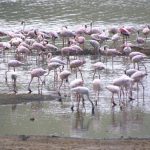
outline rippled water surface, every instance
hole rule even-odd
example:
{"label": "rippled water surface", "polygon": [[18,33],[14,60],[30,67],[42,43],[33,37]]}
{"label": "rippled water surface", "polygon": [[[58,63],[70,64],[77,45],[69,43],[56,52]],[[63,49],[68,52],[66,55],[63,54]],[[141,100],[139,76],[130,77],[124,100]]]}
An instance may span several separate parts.
{"label": "rippled water surface", "polygon": [[[118,105],[115,108],[111,108],[111,94],[106,90],[106,86],[112,83],[113,79],[121,76],[126,68],[126,60],[122,57],[116,57],[112,68],[111,58],[108,61],[106,70],[101,72],[101,77],[103,88],[100,94],[98,105],[95,111],[95,115],[91,116],[91,107],[88,101],[85,101],[86,111],[84,109],[79,112],[71,112],[71,101],[68,87],[62,87],[61,93],[63,97],[63,102],[61,103],[54,99],[54,100],[43,102],[33,102],[14,105],[4,105],[0,106],[0,135],[18,135],[22,134],[29,135],[51,135],[75,137],[94,138],[108,138],[131,137],[150,137],[150,99],[150,74],[149,76],[150,69],[150,59],[149,57],[144,60],[144,63],[147,67],[148,71],[148,75],[144,78],[143,82],[145,89],[143,98],[142,88],[140,85],[138,96],[138,98],[136,89],[133,93],[133,97],[136,99],[132,102],[128,102],[126,107],[121,110]],[[25,19],[26,23],[26,28],[39,28],[45,30],[53,30],[51,29],[59,30],[62,26],[66,25],[72,28],[83,25],[88,24],[93,21],[94,25],[103,28],[109,27],[113,25],[120,26],[125,25],[138,26],[150,23],[150,17],[149,12],[150,4],[150,0],[125,0],[127,1],[119,0],[115,1],[111,0],[35,0],[0,0],[0,24],[1,22],[0,30],[15,30],[22,29],[20,22]],[[23,67],[17,68],[17,89],[19,94],[28,92],[27,89],[30,78],[30,70],[38,66],[42,67],[46,69],[47,65],[40,62],[36,62],[35,56],[29,56],[27,61],[25,61]],[[0,54],[0,93],[12,93],[12,82],[10,77],[11,72],[8,73],[8,84],[5,83],[5,72],[7,68],[7,64],[10,59],[14,59],[14,53],[6,51],[5,53]],[[86,86],[90,89],[90,96],[93,101],[96,99],[92,89],[92,77],[93,75],[92,64],[100,60],[99,58],[94,56],[80,56],[85,58],[86,62],[82,70]],[[53,73],[51,72],[49,77],[47,77],[46,84],[43,88],[43,94],[47,95],[55,91],[53,83]],[[37,94],[37,80],[34,80],[32,84],[33,93]],[[74,79],[75,75],[73,74],[69,79],[70,81]],[[141,70],[145,69],[140,65]],[[118,104],[118,100],[116,96],[116,102]],[[105,60],[103,56],[101,60]]]}
{"label": "rippled water surface", "polygon": [[136,1],[129,0],[123,1],[125,0],[115,0],[117,1],[110,0],[104,1],[106,0],[0,0],[0,18],[1,26],[0,28],[4,28],[10,30],[10,29],[19,28],[21,20],[25,20],[28,27],[39,27],[46,30],[51,29],[57,29],[64,25],[70,26],[74,28],[75,26],[79,25],[83,25],[93,21],[95,26],[99,26],[103,28],[107,26],[116,25],[136,25],[149,24],[150,22],[149,10],[150,6],[150,0],[134,0]]}

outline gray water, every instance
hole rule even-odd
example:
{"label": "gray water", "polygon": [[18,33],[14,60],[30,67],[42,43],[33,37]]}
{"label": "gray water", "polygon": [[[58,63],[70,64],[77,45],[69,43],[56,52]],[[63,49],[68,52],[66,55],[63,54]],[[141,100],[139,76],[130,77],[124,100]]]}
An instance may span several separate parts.
{"label": "gray water", "polygon": [[[123,57],[116,57],[113,68],[112,70],[111,58],[108,62],[106,70],[101,72],[101,78],[103,86],[99,99],[98,105],[94,116],[91,115],[91,107],[88,101],[86,101],[86,113],[84,109],[79,112],[71,112],[71,102],[69,94],[69,88],[62,87],[61,93],[63,97],[63,104],[55,100],[43,102],[35,102],[12,105],[6,105],[0,106],[0,135],[19,135],[23,134],[28,135],[50,135],[74,137],[97,138],[142,137],[140,138],[150,137],[150,100],[149,102],[150,95],[149,91],[150,79],[149,73],[143,80],[145,90],[143,99],[142,89],[141,85],[140,87],[138,99],[136,90],[133,95],[135,100],[129,103],[122,111],[118,105],[114,108],[111,107],[111,93],[108,92],[105,87],[109,84],[111,84],[113,79],[118,77],[123,74],[127,64]],[[93,20],[94,26],[102,28],[107,28],[113,26],[139,26],[150,23],[150,18],[149,14],[150,2],[149,0],[138,0],[134,1],[130,0],[123,1],[119,0],[114,1],[110,0],[106,1],[102,0],[98,1],[94,0],[0,0],[0,24],[1,22],[0,30],[15,31],[22,29],[20,22],[25,19],[26,23],[26,28],[39,28],[43,30],[60,30],[62,26],[66,25],[73,29],[74,29],[78,26],[88,24]],[[17,68],[17,75],[18,73],[17,84],[18,94],[27,93],[27,88],[30,77],[30,69],[41,66],[46,69],[46,64],[36,63],[35,57],[29,56],[27,61],[23,67]],[[5,93],[12,94],[12,83],[10,78],[11,72],[8,73],[8,84],[5,83],[5,72],[7,69],[7,64],[9,60],[14,58],[14,54],[7,52],[4,54],[0,54],[0,93]],[[95,96],[92,90],[92,79],[93,73],[92,68],[92,64],[98,61],[100,59],[93,56],[84,56],[87,62],[82,69],[83,75],[85,80],[85,84],[90,90],[90,97],[94,102]],[[53,73],[51,72],[43,89],[43,94],[53,93],[55,90],[53,84]],[[32,84],[33,93],[37,95],[37,80],[34,80]],[[150,73],[150,59],[149,57],[143,61]],[[70,81],[74,79],[76,75],[72,75],[69,79]],[[30,118],[34,118],[35,120],[31,122]],[[117,104],[118,104],[118,100],[115,96]],[[141,66],[141,70],[145,69]]]}
{"label": "gray water", "polygon": [[93,20],[94,25],[99,27],[104,28],[112,26],[123,26],[121,25],[137,26],[150,23],[150,18],[149,14],[150,2],[149,0],[134,0],[136,1],[129,0],[123,1],[125,0],[115,0],[117,1],[110,0],[104,1],[106,0],[0,0],[0,20],[1,24],[0,29],[14,30],[20,28],[20,22],[25,19],[27,28],[39,28],[44,30],[59,29],[63,26],[66,25],[71,28],[75,28],[82,25],[88,24]]}

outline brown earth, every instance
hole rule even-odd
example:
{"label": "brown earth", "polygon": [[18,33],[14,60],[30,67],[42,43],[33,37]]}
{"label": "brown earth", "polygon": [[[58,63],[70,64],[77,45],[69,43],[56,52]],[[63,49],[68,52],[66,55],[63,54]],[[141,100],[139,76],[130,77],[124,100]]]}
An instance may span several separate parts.
{"label": "brown earth", "polygon": [[14,136],[0,137],[0,150],[150,150],[150,139],[117,139],[107,140],[91,139],[87,139],[67,138],[56,137],[38,136],[25,136],[21,135],[23,136]]}

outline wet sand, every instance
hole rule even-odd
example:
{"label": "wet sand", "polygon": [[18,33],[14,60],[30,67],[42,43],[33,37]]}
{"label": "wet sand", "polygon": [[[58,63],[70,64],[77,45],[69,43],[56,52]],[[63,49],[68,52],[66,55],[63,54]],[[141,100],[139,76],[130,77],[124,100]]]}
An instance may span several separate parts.
{"label": "wet sand", "polygon": [[38,136],[25,136],[21,135],[23,136],[12,136],[0,137],[0,149],[3,150],[122,150],[120,149],[127,150],[149,150],[150,148],[150,139],[115,139],[107,140],[91,139],[87,139],[67,138],[56,137]]}
{"label": "wet sand", "polygon": [[59,100],[60,98],[57,93],[50,94],[46,95],[36,94],[17,94],[11,93],[13,94],[0,94],[0,105],[15,104],[26,103],[36,101],[46,101]]}

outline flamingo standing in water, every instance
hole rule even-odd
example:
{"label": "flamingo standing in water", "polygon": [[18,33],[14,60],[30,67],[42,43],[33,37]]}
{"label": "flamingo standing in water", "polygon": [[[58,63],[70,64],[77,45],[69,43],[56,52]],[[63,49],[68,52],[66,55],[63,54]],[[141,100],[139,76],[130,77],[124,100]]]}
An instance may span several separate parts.
{"label": "flamingo standing in water", "polygon": [[147,75],[147,73],[143,71],[137,71],[131,75],[132,80],[133,78],[133,83],[137,83],[137,90],[138,88],[138,84],[139,82],[142,86],[143,90],[143,101],[144,99],[144,86],[142,82],[143,78]]}
{"label": "flamingo standing in water", "polygon": [[89,41],[90,43],[94,48],[94,52],[95,54],[99,52],[100,47],[100,43],[98,41],[94,40],[91,40]]}
{"label": "flamingo standing in water", "polygon": [[60,86],[59,87],[59,91],[62,85],[64,80],[66,80],[66,82],[70,82],[68,80],[68,78],[71,74],[71,72],[67,70],[63,70],[59,75],[59,76],[61,80]]}
{"label": "flamingo standing in water", "polygon": [[[73,93],[80,95],[80,97],[82,97],[83,102],[84,100],[84,95],[86,95],[92,106],[92,114],[94,114],[94,105],[92,101],[89,96],[89,89],[87,87],[81,86],[77,86],[79,87],[72,88],[71,91]],[[73,104],[71,108],[73,111],[73,106],[74,108]],[[80,102],[80,100],[78,103],[78,107]]]}
{"label": "flamingo standing in water", "polygon": [[113,67],[113,58],[116,56],[122,54],[118,51],[116,50],[118,49],[111,49],[107,47],[109,46],[105,45],[104,48],[104,53],[106,56],[106,63],[107,61],[107,57],[110,56],[112,57],[112,69]]}
{"label": "flamingo standing in water", "polygon": [[31,84],[33,80],[33,78],[37,77],[38,79],[38,87],[40,85],[40,81],[43,82],[41,78],[41,76],[43,76],[47,71],[41,68],[35,68],[37,69],[33,69],[31,72],[31,79],[28,85],[28,90],[30,94],[32,91],[30,87]]}
{"label": "flamingo standing in water", "polygon": [[77,42],[78,43],[81,45],[83,50],[84,50],[85,37],[83,36],[78,36],[78,34],[75,38],[75,39]]}
{"label": "flamingo standing in water", "polygon": [[113,85],[109,85],[106,87],[112,94],[111,102],[113,105],[113,107],[117,105],[114,100],[114,95],[117,94],[120,101],[120,95],[119,97],[120,89],[118,86]]}
{"label": "flamingo standing in water", "polygon": [[130,34],[131,34],[128,29],[127,29],[124,27],[123,27],[119,29],[120,32],[123,37],[123,43],[127,42],[127,38],[129,38]]}
{"label": "flamingo standing in water", "polygon": [[146,72],[147,72],[147,68],[146,67],[142,61],[143,60],[145,60],[143,59],[148,57],[146,55],[142,55],[138,54],[140,55],[134,55],[136,56],[132,57],[132,61],[134,65],[134,69],[135,67],[135,63],[137,63],[138,69],[139,71],[139,63],[141,63],[144,67]]}
{"label": "flamingo standing in water", "polygon": [[5,79],[7,83],[7,74],[9,71],[9,70],[11,66],[14,70],[14,72],[16,67],[19,67],[25,64],[17,60],[10,60],[8,63],[8,71],[5,72]]}
{"label": "flamingo standing in water", "polygon": [[[80,73],[82,79],[83,81],[83,78],[81,70],[78,68],[81,66],[84,64],[85,64],[85,60],[81,60],[77,59],[79,60],[74,60],[70,62],[70,66],[71,70],[74,68],[78,69]],[[76,79],[77,77],[77,70],[76,72]]]}
{"label": "flamingo standing in water", "polygon": [[149,34],[150,34],[150,30],[149,26],[148,26],[144,27],[144,29],[142,31],[142,33],[145,35],[146,41]]}
{"label": "flamingo standing in water", "polygon": [[95,92],[95,98],[98,98],[95,100],[95,104],[97,107],[97,103],[99,99],[99,95],[101,90],[102,90],[102,86],[101,81],[100,79],[94,79],[92,83],[94,92]]}
{"label": "flamingo standing in water", "polygon": [[94,80],[95,76],[97,70],[99,74],[99,79],[100,77],[100,70],[102,70],[106,68],[104,64],[102,62],[98,62],[93,64],[94,70],[93,78]]}

